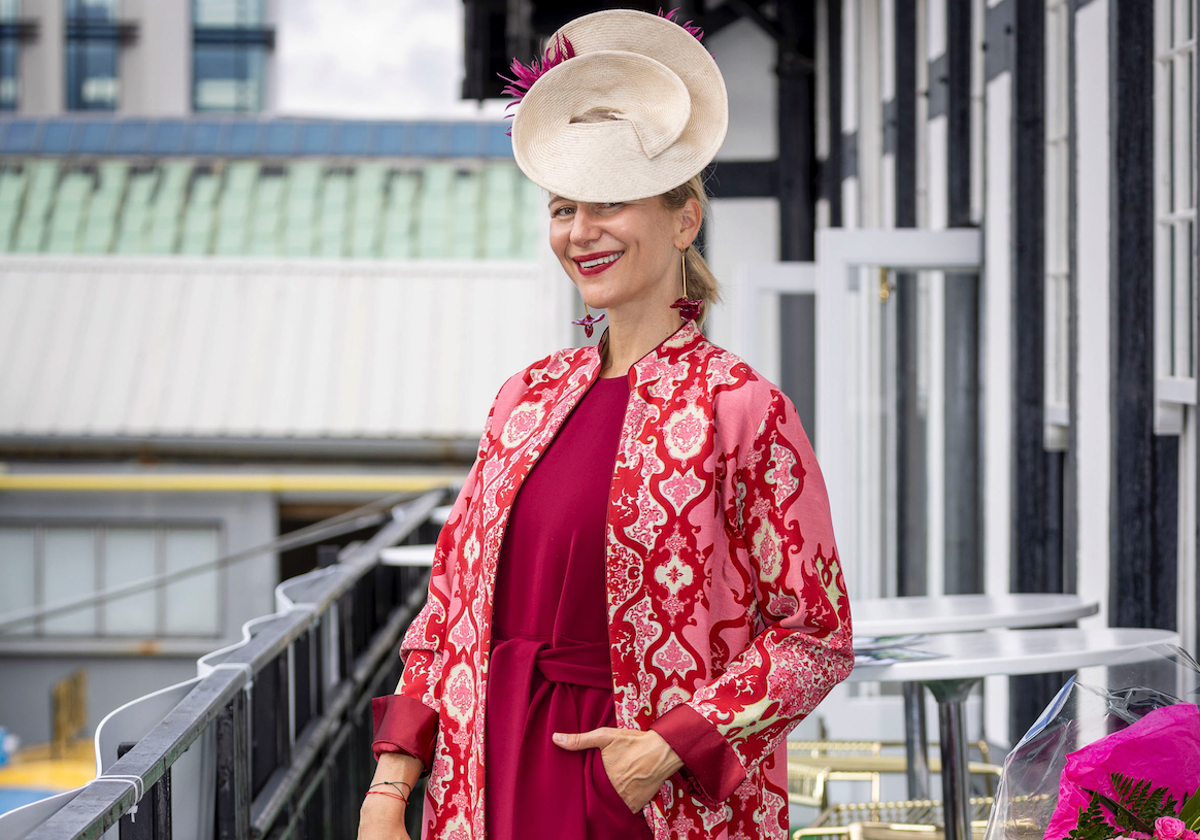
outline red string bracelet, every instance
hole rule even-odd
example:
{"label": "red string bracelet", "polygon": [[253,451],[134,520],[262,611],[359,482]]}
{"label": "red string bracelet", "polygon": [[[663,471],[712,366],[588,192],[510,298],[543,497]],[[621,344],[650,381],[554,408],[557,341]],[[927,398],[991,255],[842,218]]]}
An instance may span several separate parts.
{"label": "red string bracelet", "polygon": [[409,800],[397,794],[386,791],[369,790],[366,795],[383,795],[403,802],[407,805]]}

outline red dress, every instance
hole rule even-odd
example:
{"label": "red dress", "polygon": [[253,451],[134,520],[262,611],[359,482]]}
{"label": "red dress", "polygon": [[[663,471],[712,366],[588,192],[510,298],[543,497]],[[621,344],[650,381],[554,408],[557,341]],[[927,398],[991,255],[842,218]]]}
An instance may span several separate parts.
{"label": "red dress", "polygon": [[609,488],[628,396],[628,380],[621,377],[598,380],[578,405],[524,483],[511,512],[497,569],[486,727],[486,811],[489,840],[538,837],[603,838],[651,838],[649,827],[640,813],[632,814],[611,785],[597,749],[574,753],[552,744],[551,734],[616,726],[605,604],[604,531]]}
{"label": "red dress", "polygon": [[[553,732],[583,732],[602,727],[616,727],[605,593],[605,518],[620,435],[629,395],[629,377],[599,378],[572,412],[524,482],[511,511],[497,568],[486,714],[486,821],[489,840],[548,837],[570,840],[611,840],[654,836],[641,813],[631,813],[610,782],[598,750],[571,752],[552,743]],[[653,725],[685,763],[684,775],[720,775],[726,746],[709,722],[686,706],[678,706]],[[431,754],[437,715],[399,695],[376,699],[375,752],[401,751],[420,757]]]}

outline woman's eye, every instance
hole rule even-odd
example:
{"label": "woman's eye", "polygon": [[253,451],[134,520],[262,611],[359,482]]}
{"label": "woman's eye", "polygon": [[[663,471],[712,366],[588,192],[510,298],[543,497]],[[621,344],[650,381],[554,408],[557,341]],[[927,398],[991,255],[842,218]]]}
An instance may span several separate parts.
{"label": "woman's eye", "polygon": [[572,213],[574,208],[567,206],[560,206],[560,207],[552,209],[551,213],[552,217],[557,217],[559,218],[567,216]]}

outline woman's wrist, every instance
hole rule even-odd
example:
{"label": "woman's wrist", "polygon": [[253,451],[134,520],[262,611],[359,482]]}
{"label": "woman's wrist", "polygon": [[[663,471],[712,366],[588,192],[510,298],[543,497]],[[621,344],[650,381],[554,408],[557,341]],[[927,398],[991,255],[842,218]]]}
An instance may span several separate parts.
{"label": "woman's wrist", "polygon": [[685,766],[683,761],[666,740],[659,733],[649,730],[646,734],[652,737],[655,747],[655,758],[658,774],[665,780]]}
{"label": "woman's wrist", "polygon": [[378,807],[382,805],[384,800],[392,800],[388,807],[405,808],[411,799],[413,789],[423,769],[422,761],[404,753],[386,753],[381,755],[373,778],[364,794],[364,805],[371,803]]}

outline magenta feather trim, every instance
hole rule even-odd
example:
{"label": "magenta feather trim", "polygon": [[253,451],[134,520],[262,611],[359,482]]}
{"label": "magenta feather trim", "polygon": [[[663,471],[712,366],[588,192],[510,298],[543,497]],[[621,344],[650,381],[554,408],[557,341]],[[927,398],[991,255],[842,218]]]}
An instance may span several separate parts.
{"label": "magenta feather trim", "polygon": [[[514,57],[510,67],[511,77],[499,76],[509,84],[503,88],[502,93],[514,97],[505,110],[510,110],[520,103],[536,81],[552,68],[575,56],[574,48],[566,36],[559,36],[546,50],[542,57],[535,57],[527,67]],[[682,23],[676,19],[680,12],[679,7],[665,13],[660,7],[658,16],[677,24],[700,42],[703,37],[703,30],[691,20]],[[511,128],[506,133],[511,137]]]}
{"label": "magenta feather trim", "polygon": [[676,19],[681,10],[676,8],[667,12],[660,8],[657,15],[679,25],[687,32],[695,37],[698,41],[702,41],[704,34],[701,27],[690,20],[682,22]]}
{"label": "magenta feather trim", "polygon": [[552,68],[575,56],[574,48],[567,38],[560,36],[547,49],[542,58],[535,57],[527,67],[514,57],[510,68],[513,78],[501,76],[501,78],[510,83],[502,90],[504,94],[513,96],[514,100],[508,105],[509,109],[519,103],[537,80]]}

